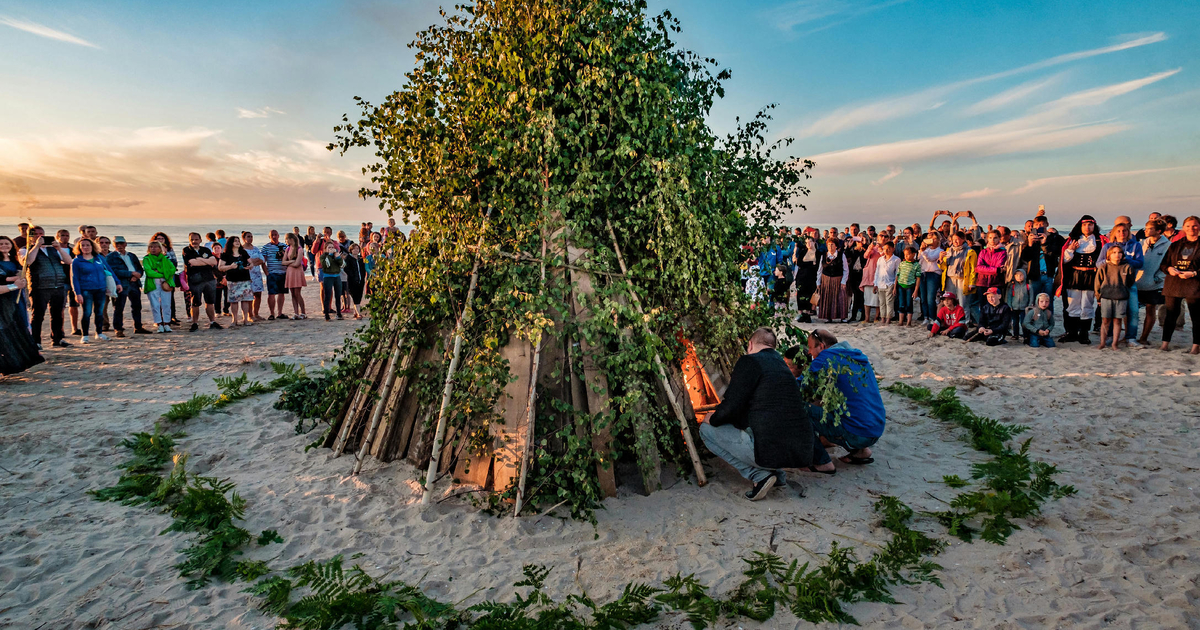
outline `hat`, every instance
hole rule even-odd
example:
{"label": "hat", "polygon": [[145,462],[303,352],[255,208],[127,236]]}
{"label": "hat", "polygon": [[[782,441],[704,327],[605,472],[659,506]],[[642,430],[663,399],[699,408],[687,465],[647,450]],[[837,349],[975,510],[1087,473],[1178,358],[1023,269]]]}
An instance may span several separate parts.
{"label": "hat", "polygon": [[957,296],[955,293],[947,291],[941,295],[941,299],[949,299],[953,300],[957,303]]}
{"label": "hat", "polygon": [[125,237],[121,236],[115,236],[113,240],[114,243],[126,243],[126,241]]}
{"label": "hat", "polygon": [[1000,294],[1000,290],[996,287],[991,287],[987,289],[986,294]]}

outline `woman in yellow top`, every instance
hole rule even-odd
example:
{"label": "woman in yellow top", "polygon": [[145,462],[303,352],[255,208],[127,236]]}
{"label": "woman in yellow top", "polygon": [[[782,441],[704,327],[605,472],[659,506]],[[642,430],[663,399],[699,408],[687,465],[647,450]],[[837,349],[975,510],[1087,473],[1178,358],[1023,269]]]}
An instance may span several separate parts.
{"label": "woman in yellow top", "polygon": [[162,243],[153,239],[148,245],[146,256],[142,260],[145,281],[144,292],[149,299],[151,313],[160,333],[166,333],[173,332],[170,328],[172,297],[175,286],[175,280],[176,268],[173,262],[165,255]]}
{"label": "woman in yellow top", "polygon": [[939,260],[939,266],[942,271],[942,279],[943,291],[953,293],[966,312],[970,312],[969,304],[973,296],[975,280],[975,268],[978,254],[966,244],[965,234],[961,232],[955,232],[951,237],[950,247],[941,254]]}

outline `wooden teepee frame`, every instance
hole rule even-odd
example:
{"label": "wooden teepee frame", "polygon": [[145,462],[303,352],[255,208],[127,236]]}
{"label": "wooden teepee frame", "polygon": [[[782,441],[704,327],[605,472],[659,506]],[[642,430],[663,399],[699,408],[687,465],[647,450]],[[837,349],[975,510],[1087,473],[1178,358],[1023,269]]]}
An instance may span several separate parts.
{"label": "wooden teepee frame", "polygon": [[[466,300],[452,331],[442,331],[441,345],[450,348],[439,405],[432,405],[411,388],[413,372],[445,359],[435,337],[409,327],[402,314],[392,315],[385,332],[378,336],[360,380],[337,418],[326,442],[338,456],[350,448],[356,452],[353,474],[359,474],[369,456],[384,462],[402,458],[426,471],[422,486],[422,504],[430,503],[438,478],[452,472],[456,480],[498,492],[516,486],[514,515],[520,515],[528,496],[526,487],[538,396],[551,395],[569,401],[576,410],[596,418],[607,417],[611,402],[607,375],[590,359],[598,352],[583,339],[573,340],[547,333],[532,340],[513,335],[500,352],[514,378],[505,385],[494,410],[503,422],[490,425],[491,445],[483,454],[466,454],[463,444],[467,436],[449,426],[455,374],[463,351],[463,332],[472,318],[471,306],[484,262],[483,243],[485,230],[481,230]],[[698,485],[708,482],[700,461],[693,425],[698,416],[695,402],[713,403],[717,393],[711,381],[728,382],[721,368],[699,362],[689,341],[689,353],[681,365],[670,365],[655,352],[656,396],[676,417]],[[543,291],[550,272],[567,281],[571,293],[563,312],[583,323],[593,316],[586,307],[597,283],[589,252],[575,246],[561,228],[549,237],[542,236],[542,256],[522,259],[540,262]],[[603,495],[616,496],[617,484],[610,427],[595,424],[576,428],[578,437],[588,440],[599,457],[596,473]],[[656,443],[633,445],[646,495],[661,488],[661,463]],[[603,273],[615,279],[631,281],[612,223],[605,225],[620,271]],[[639,314],[645,311],[635,290],[628,295]],[[562,246],[561,258],[550,258],[551,248]],[[649,434],[649,427],[637,427],[637,434]]]}

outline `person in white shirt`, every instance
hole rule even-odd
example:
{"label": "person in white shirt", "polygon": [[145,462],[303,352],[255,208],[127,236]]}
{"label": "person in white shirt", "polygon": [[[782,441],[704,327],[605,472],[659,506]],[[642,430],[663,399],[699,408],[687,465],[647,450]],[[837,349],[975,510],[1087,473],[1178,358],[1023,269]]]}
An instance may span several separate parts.
{"label": "person in white shirt", "polygon": [[918,256],[921,270],[920,287],[920,292],[922,315],[926,325],[935,323],[941,289],[941,270],[939,264],[940,257],[943,250],[940,245],[940,239],[937,233],[931,232],[926,235],[921,244]]}
{"label": "person in white shirt", "polygon": [[891,317],[895,313],[896,285],[897,273],[901,259],[894,254],[895,248],[894,243],[886,242],[881,247],[881,256],[876,263],[875,286],[879,304],[880,322],[881,327],[889,325]]}

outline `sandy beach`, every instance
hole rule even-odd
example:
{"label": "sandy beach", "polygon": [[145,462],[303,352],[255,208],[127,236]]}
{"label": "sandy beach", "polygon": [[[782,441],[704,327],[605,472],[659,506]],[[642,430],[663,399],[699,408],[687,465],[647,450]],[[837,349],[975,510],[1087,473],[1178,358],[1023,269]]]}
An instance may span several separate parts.
{"label": "sandy beach", "polygon": [[[249,503],[245,528],[278,530],[286,543],[250,549],[246,557],[278,566],[357,553],[368,572],[420,584],[431,597],[469,605],[487,598],[510,599],[524,563],[553,566],[547,586],[556,599],[581,590],[601,602],[615,596],[628,580],[656,584],[678,572],[693,573],[721,593],[741,582],[742,556],[772,549],[786,559],[817,559],[834,542],[854,545],[862,558],[887,537],[869,506],[881,494],[892,494],[917,509],[935,510],[954,493],[939,481],[944,474],[968,476],[970,464],[984,458],[961,440],[961,431],[924,415],[925,409],[885,391],[890,424],[870,467],[840,467],[837,476],[793,475],[790,488],[756,504],[741,498],[749,484],[718,459],[706,460],[712,482],[704,489],[682,480],[647,498],[625,487],[597,513],[598,526],[547,516],[514,519],[488,516],[456,497],[424,510],[418,505],[416,470],[403,462],[368,462],[361,476],[351,477],[352,457],[333,458],[328,450],[303,451],[312,436],[294,434],[295,417],[271,408],[276,395],[260,396],[189,421],[178,449],[190,453],[192,471],[231,479]],[[1101,351],[1076,344],[1040,350],[1014,344],[995,348],[943,339],[926,340],[924,330],[832,325],[833,333],[865,351],[885,384],[900,380],[937,389],[951,384],[978,414],[1031,426],[1034,457],[1061,466],[1060,483],[1075,485],[1078,495],[1047,503],[1041,517],[1021,524],[1006,546],[959,542],[929,519],[917,519],[913,527],[947,538],[951,545],[938,557],[944,589],[929,584],[893,589],[899,605],[856,603],[848,610],[866,627],[1037,628],[1200,628],[1200,461],[1200,357],[1149,350]],[[174,568],[186,536],[157,534],[171,522],[168,515],[94,500],[85,492],[115,483],[125,436],[150,428],[169,405],[215,389],[212,378],[242,373],[268,381],[270,360],[320,366],[356,327],[352,320],[328,323],[316,316],[311,320],[266,322],[248,329],[143,336],[47,352],[47,363],[0,382],[0,628],[272,628],[277,620],[260,612],[243,584],[218,583],[190,592]],[[783,612],[765,623],[737,622],[728,627],[790,628],[809,625]],[[688,628],[681,616],[667,616],[660,627]],[[310,315],[319,312],[314,283],[307,290]]]}

